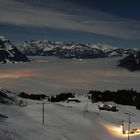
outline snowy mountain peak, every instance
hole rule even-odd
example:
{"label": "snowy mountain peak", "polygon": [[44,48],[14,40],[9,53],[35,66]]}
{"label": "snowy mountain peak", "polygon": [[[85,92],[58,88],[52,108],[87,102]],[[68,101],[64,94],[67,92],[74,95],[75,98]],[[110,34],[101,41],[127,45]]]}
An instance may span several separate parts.
{"label": "snowy mountain peak", "polygon": [[0,39],[0,48],[1,48],[5,49],[10,50],[14,49],[14,45],[6,38],[3,36],[1,36]]}
{"label": "snowy mountain peak", "polygon": [[75,42],[63,42],[44,40],[45,41],[35,40],[30,40],[32,41],[27,41],[22,44],[19,49],[25,54],[28,55],[32,55],[51,56],[55,56],[63,58],[90,58],[105,57],[122,56],[128,55],[133,53],[137,51],[136,49],[132,49],[115,47],[110,45],[98,43],[96,44],[87,44]]}
{"label": "snowy mountain peak", "polygon": [[89,46],[93,48],[95,48],[101,50],[105,52],[111,51],[117,49],[117,47],[114,47],[110,45],[98,43],[99,44],[90,44]]}
{"label": "snowy mountain peak", "polygon": [[0,36],[0,40],[3,41],[7,41],[7,38],[3,37],[5,36]]}
{"label": "snowy mountain peak", "polygon": [[9,63],[13,62],[11,63],[20,62],[25,62],[30,60],[25,56],[27,55],[25,55],[18,50],[17,47],[12,44],[8,39],[3,36],[0,36],[0,62],[4,63],[8,63],[11,62]]}

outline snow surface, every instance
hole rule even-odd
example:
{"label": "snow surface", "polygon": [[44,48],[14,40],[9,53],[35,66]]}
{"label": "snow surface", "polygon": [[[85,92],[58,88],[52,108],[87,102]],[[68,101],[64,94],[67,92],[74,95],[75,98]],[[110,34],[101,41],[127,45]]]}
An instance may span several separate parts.
{"label": "snow surface", "polygon": [[[132,121],[139,122],[140,115],[140,111],[136,110],[134,107],[118,105],[114,103],[110,102],[109,104],[116,105],[119,110],[118,112],[102,111],[98,111],[97,106],[101,103],[94,103],[96,104],[91,103],[83,94],[77,97],[82,102],[78,103],[71,102],[53,103],[45,102],[45,123],[46,124],[42,125],[42,101],[35,101],[27,100],[27,107],[19,107],[15,105],[1,105],[0,108],[1,113],[9,117],[6,119],[0,118],[0,139],[3,140],[47,140],[45,139],[52,140],[118,140],[122,139],[123,140],[127,139],[127,135],[122,134],[121,124],[123,121],[127,122],[128,120],[127,116],[125,113],[126,111],[133,112],[134,116],[131,119]],[[140,135],[130,135],[131,140],[140,140]],[[87,110],[84,109],[88,102]]]}

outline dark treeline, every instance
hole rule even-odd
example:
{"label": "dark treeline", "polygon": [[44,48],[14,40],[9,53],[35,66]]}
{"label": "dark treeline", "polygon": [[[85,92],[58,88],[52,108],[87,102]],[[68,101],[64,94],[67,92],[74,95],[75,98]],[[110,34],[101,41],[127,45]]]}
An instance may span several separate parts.
{"label": "dark treeline", "polygon": [[128,90],[122,89],[124,90],[110,91],[109,90],[103,91],[98,91],[94,90],[96,91],[91,90],[88,94],[91,95],[91,99],[93,102],[104,101],[102,102],[112,101],[118,104],[127,105],[136,106],[137,109],[140,109],[140,93],[132,89]]}
{"label": "dark treeline", "polygon": [[76,96],[72,93],[60,93],[60,94],[55,96],[51,96],[49,99],[50,102],[58,102],[68,100],[68,98],[74,98]]}
{"label": "dark treeline", "polygon": [[[91,98],[92,102],[96,102],[100,101],[107,102],[112,101],[118,104],[127,105],[136,106],[136,108],[140,110],[140,93],[132,89],[127,90],[125,89],[121,89],[123,90],[111,91],[107,90],[103,91],[92,90],[88,92],[89,97]],[[48,97],[48,101],[52,102],[56,102],[65,101],[69,99],[67,98],[75,98],[75,94],[70,92],[66,93],[61,93],[57,95]],[[44,94],[30,94],[23,92],[22,91],[19,95],[20,97],[25,98],[36,100],[41,100],[46,98],[47,96]],[[1,95],[2,97],[2,94]]]}
{"label": "dark treeline", "polygon": [[[59,95],[51,96],[48,98],[48,101],[53,102],[57,102],[64,101],[71,97],[72,98],[76,97],[75,96],[74,94],[70,93],[60,93]],[[20,92],[22,93],[19,93],[19,97],[30,99],[35,100],[41,100],[46,98],[47,96],[44,94],[29,94],[24,92]]]}
{"label": "dark treeline", "polygon": [[30,94],[23,92],[22,91],[19,95],[19,97],[26,98],[34,100],[41,100],[46,98],[46,95],[44,94]]}

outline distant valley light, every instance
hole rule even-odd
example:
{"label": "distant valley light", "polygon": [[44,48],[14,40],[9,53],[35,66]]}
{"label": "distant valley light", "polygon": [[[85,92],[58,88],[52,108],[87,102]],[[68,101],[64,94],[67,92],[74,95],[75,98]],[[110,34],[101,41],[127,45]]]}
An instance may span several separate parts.
{"label": "distant valley light", "polygon": [[6,71],[1,71],[0,74],[0,79],[13,78],[19,78],[26,77],[30,77],[34,75],[35,75],[36,72],[33,70],[28,70],[24,69],[22,70],[14,70],[10,71],[12,70]]}

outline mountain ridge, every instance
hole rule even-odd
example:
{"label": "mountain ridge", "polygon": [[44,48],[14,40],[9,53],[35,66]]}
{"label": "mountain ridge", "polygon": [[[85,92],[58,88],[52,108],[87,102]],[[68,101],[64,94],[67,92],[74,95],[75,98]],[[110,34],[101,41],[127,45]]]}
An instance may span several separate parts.
{"label": "mountain ridge", "polygon": [[0,62],[3,63],[15,63],[22,62],[26,62],[30,61],[28,57],[19,50],[15,45],[11,43],[12,42],[3,36],[0,36]]}
{"label": "mountain ridge", "polygon": [[101,43],[95,44],[88,44],[73,42],[63,42],[44,40],[45,41],[37,40],[32,40],[30,41],[26,41],[19,47],[22,53],[28,55],[35,56],[33,55],[44,56],[56,56],[60,58],[97,58],[108,57],[121,56],[125,56],[137,52],[137,50],[136,49],[128,48],[124,48],[114,47],[110,45],[104,44],[99,44]]}

